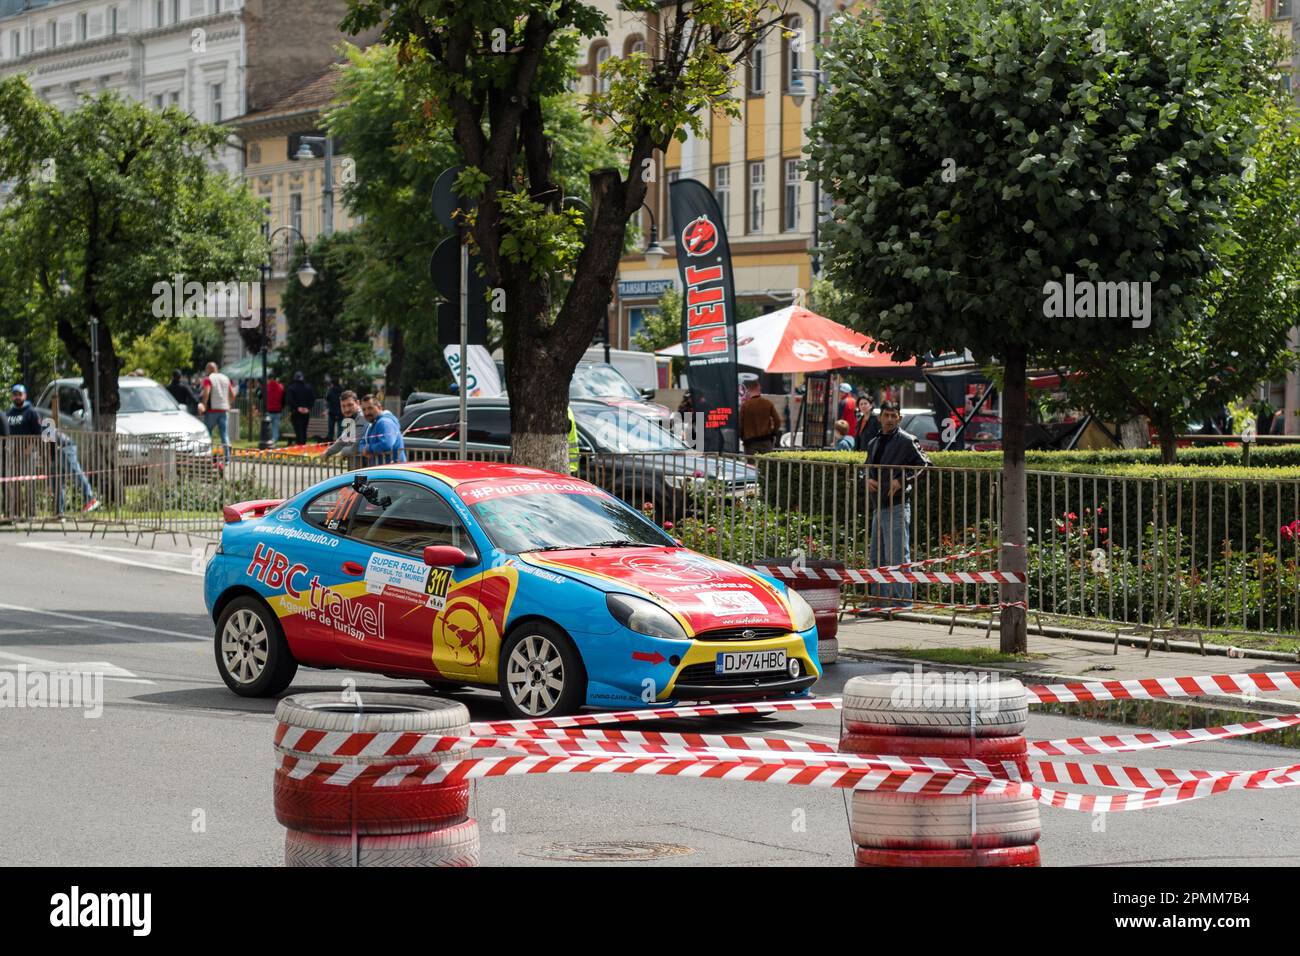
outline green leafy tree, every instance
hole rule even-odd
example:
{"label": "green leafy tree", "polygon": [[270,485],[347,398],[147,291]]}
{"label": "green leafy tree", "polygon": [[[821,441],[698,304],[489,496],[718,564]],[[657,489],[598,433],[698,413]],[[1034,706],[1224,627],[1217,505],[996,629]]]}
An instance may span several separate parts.
{"label": "green leafy tree", "polygon": [[[441,171],[462,161],[444,113],[431,109],[426,88],[399,61],[398,47],[379,43],[364,50],[351,47],[337,87],[337,104],[327,115],[329,130],[343,142],[355,163],[356,179],[344,187],[344,200],[361,221],[356,230],[355,261],[349,270],[345,315],[364,317],[375,327],[387,322],[393,346],[388,371],[389,390],[405,395],[415,387],[442,388],[450,382],[448,369],[436,341],[436,293],[429,274],[429,258],[446,233],[433,217],[430,201],[433,184]],[[586,170],[617,162],[615,149],[583,115],[573,94],[563,91],[545,98],[544,127],[554,146],[556,177],[566,195],[589,201]],[[499,344],[501,323],[490,323],[488,348]]]}
{"label": "green leafy tree", "polygon": [[149,332],[135,337],[128,345],[121,349],[121,360],[123,368],[131,370],[142,367],[148,376],[163,383],[169,382],[172,370],[179,368],[184,370],[191,358],[194,344],[189,332],[179,326],[161,322]]}
{"label": "green leafy tree", "polygon": [[[82,101],[66,113],[38,99],[22,75],[0,80],[0,178],[16,182],[11,199],[0,212],[0,234],[12,266],[5,271],[15,285],[30,292],[31,321],[56,330],[60,342],[90,383],[93,371],[89,316],[98,317],[100,429],[114,431],[121,360],[113,343],[148,333],[156,325],[154,285],[181,273],[187,282],[222,282],[253,278],[264,255],[261,205],[244,184],[209,166],[229,135],[219,127],[198,122],[177,109],[156,111],[108,92]],[[59,291],[64,276],[71,291]]]}
{"label": "green leafy tree", "polygon": [[[815,175],[839,203],[824,230],[827,271],[845,297],[852,323],[904,357],[967,347],[981,360],[995,358],[1004,366],[1003,566],[1012,572],[1026,569],[1024,441],[1028,360],[1070,362],[1077,354],[1123,349],[1137,342],[1157,352],[1189,321],[1197,321],[1217,269],[1231,204],[1255,139],[1258,103],[1275,82],[1279,49],[1266,25],[1251,18],[1248,0],[879,0],[874,10],[839,19],[825,55],[829,92],[822,98],[811,150]],[[1050,284],[1067,282],[1150,284],[1145,318],[1051,315]],[[1025,611],[1006,606],[1001,633],[1003,651],[1025,650]],[[1010,604],[1025,599],[1024,586],[1007,585],[1002,599]]]}
{"label": "green leafy tree", "polygon": [[1294,252],[1300,245],[1300,131],[1295,110],[1266,102],[1255,114],[1260,117],[1260,136],[1231,201],[1230,231],[1221,238],[1219,265],[1204,284],[1198,319],[1180,324],[1171,341],[1157,349],[1141,342],[1116,350],[1079,354],[1075,364],[1087,372],[1067,385],[1072,398],[1081,406],[1118,421],[1145,415],[1159,435],[1163,462],[1174,463],[1177,439],[1191,421],[1201,419],[1248,393],[1258,382],[1279,377],[1295,365],[1296,357],[1287,346],[1288,331],[1300,322],[1300,262]]}
{"label": "green leafy tree", "polygon": [[732,71],[775,21],[781,14],[760,0],[702,0],[668,9],[655,0],[624,0],[623,16],[654,15],[657,52],[609,58],[601,67],[609,89],[586,100],[588,115],[601,119],[605,140],[624,158],[620,168],[588,168],[590,212],[566,206],[557,168],[560,151],[546,124],[550,98],[562,94],[574,71],[580,38],[604,34],[608,18],[595,4],[569,0],[503,0],[489,8],[456,0],[352,0],[344,26],[356,34],[382,24],[384,38],[399,49],[399,66],[442,129],[449,129],[466,169],[459,182],[459,194],[475,201],[466,221],[489,286],[504,293],[503,347],[512,406],[513,456],[518,462],[566,471],[567,388],[574,369],[605,317],[629,225],[645,198],[654,155],[691,129],[703,133],[702,114],[710,109],[738,117],[740,102],[729,97]]}
{"label": "green leafy tree", "polygon": [[[288,328],[287,341],[280,347],[274,364],[277,374],[285,378],[301,370],[319,393],[323,392],[325,375],[344,383],[369,382],[368,369],[375,361],[370,322],[363,316],[345,309],[349,271],[355,262],[354,250],[359,240],[351,233],[336,233],[316,239],[310,248],[309,257],[319,272],[310,287],[294,281],[288,282],[281,302]],[[289,268],[290,275],[296,271],[302,261],[300,252]]]}
{"label": "green leafy tree", "polygon": [[223,345],[220,327],[210,318],[199,316],[191,316],[178,319],[177,326],[189,335],[191,342],[191,352],[177,367],[184,373],[204,368],[209,361],[220,363],[222,358]]}

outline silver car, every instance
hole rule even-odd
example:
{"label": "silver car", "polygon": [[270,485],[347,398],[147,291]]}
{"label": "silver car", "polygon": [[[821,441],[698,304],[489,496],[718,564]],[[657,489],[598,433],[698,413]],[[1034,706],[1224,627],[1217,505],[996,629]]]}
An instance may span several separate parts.
{"label": "silver car", "polygon": [[[128,453],[136,446],[163,444],[178,450],[198,455],[210,455],[212,448],[211,436],[201,420],[192,415],[163,387],[149,377],[119,377],[119,408],[116,419],[116,434],[141,440],[121,443]],[[46,386],[35,406],[43,419],[50,416],[55,396],[59,407],[59,427],[66,432],[89,431],[92,427],[92,400],[82,378],[58,379]]]}

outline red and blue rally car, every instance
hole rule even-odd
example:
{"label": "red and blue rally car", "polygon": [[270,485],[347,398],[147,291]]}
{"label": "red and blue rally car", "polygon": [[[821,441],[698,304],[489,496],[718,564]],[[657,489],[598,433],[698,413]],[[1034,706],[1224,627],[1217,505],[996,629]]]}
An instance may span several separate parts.
{"label": "red and blue rally car", "polygon": [[610,708],[657,706],[687,700],[753,700],[805,695],[821,674],[813,610],[799,594],[761,573],[687,550],[647,518],[593,484],[537,469],[483,462],[432,462],[373,467],[331,478],[287,500],[246,502],[228,507],[220,547],[206,569],[205,601],[214,621],[217,668],[229,689],[243,696],[275,695],[290,685],[298,666],[354,669],[430,683],[497,686],[510,713],[523,717],[558,716],[586,706]]}

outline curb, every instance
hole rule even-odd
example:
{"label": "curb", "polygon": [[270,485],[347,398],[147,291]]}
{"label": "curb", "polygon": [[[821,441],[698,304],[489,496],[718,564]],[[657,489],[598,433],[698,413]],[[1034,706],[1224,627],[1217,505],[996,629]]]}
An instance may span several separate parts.
{"label": "curb", "polygon": [[[1249,701],[1236,697],[1213,695],[1200,695],[1183,699],[1153,699],[1147,703],[1175,708],[1216,709],[1228,709],[1238,712],[1272,716],[1289,715],[1297,712],[1297,704],[1261,699]],[[916,665],[920,665],[927,669],[958,672],[970,672],[971,666],[939,663],[874,651],[862,651],[841,645],[840,657],[859,661]],[[1078,682],[1100,679],[1095,676],[1068,675],[1020,670],[1013,666],[993,664],[980,664],[977,669],[1000,673],[1028,684]],[[1070,707],[1075,704],[1065,704],[1059,706]]]}
{"label": "curb", "polygon": [[[1115,646],[1117,635],[1113,632],[1082,630],[1052,625],[1036,626],[1027,627],[1028,633],[1039,636],[1070,639]],[[1203,653],[1200,644],[1187,641],[1171,640],[1168,644],[1168,653],[1192,653],[1198,656],[1228,656],[1228,646],[1206,643]],[[887,618],[852,617],[848,623],[876,620],[898,620],[947,625],[954,623],[953,617],[917,612],[902,612]],[[1242,658],[1266,660],[1293,663],[1300,662],[1300,652],[1281,652],[1262,649],[1237,648]],[[1130,647],[1143,648],[1147,647],[1147,637],[1119,634],[1118,642]],[[989,622],[959,616],[955,620],[955,625],[985,629],[989,628]],[[1152,645],[1153,649],[1165,650],[1164,639],[1157,639]],[[992,624],[992,630],[1000,630],[1000,623],[995,620]]]}

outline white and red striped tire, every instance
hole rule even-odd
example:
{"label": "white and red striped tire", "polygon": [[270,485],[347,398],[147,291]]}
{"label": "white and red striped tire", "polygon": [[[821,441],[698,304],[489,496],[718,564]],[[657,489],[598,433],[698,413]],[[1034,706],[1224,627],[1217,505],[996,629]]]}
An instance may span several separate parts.
{"label": "white and red striped tire", "polygon": [[[358,865],[364,867],[475,867],[479,865],[480,853],[479,829],[475,821],[468,820],[449,828],[410,834],[358,836]],[[286,835],[285,852],[285,865],[293,867],[352,867],[352,836],[315,834],[289,830]]]}
{"label": "white and red striped tire", "polygon": [[885,850],[857,847],[855,854],[855,867],[961,867],[1041,867],[1041,857],[1038,845],[977,850]]}
{"label": "white and red striped tire", "polygon": [[274,804],[276,820],[289,829],[322,834],[351,834],[354,823],[359,833],[375,835],[409,833],[438,829],[461,822],[467,818],[470,788],[468,783],[430,785],[415,781],[394,786],[375,786],[365,777],[349,786],[330,785],[314,778],[296,779],[280,767],[275,771]]}
{"label": "white and red striped tire", "polygon": [[853,842],[860,847],[887,850],[952,850],[1026,846],[1037,842],[1041,833],[1037,800],[1033,797],[996,793],[948,795],[865,791],[855,791],[850,802],[850,828]]}
{"label": "white and red striped tire", "polygon": [[[1028,714],[1028,696],[1022,683],[1012,679],[984,682],[971,685],[955,682],[940,685],[916,682],[910,673],[895,676],[855,676],[844,686],[842,707],[845,727],[852,732],[873,735],[899,734],[949,736],[1005,737],[1023,733]],[[943,674],[928,675],[937,682],[942,680]],[[975,702],[973,712],[970,704],[972,694]]]}
{"label": "white and red striped tire", "polygon": [[360,708],[344,700],[340,693],[311,693],[290,696],[281,700],[277,706],[275,716],[278,723],[299,729],[346,733],[419,732],[442,732],[446,736],[454,736],[468,730],[469,712],[463,704],[449,700],[405,694],[381,693],[362,693],[357,695],[361,703]]}
{"label": "white and red striped tire", "polygon": [[818,655],[819,661],[822,666],[832,665],[836,663],[839,653],[839,644],[837,638],[823,639],[818,641]]}

